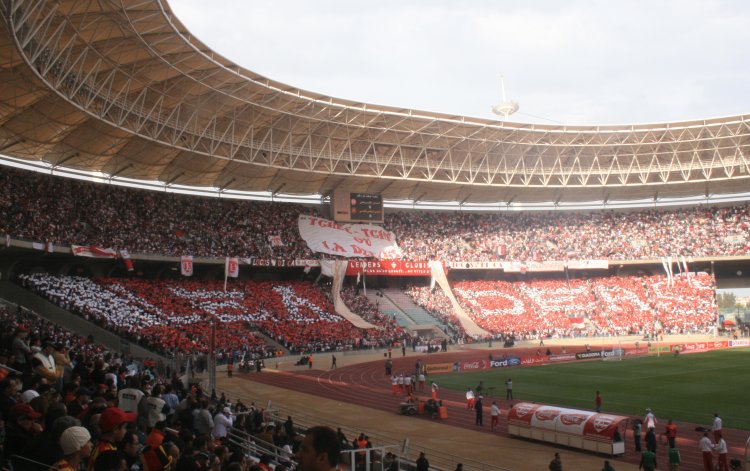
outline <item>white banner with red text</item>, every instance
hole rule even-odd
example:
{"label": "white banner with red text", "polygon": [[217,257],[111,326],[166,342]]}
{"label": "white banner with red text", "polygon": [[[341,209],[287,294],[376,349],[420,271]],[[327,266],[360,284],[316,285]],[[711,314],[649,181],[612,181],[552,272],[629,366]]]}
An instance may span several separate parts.
{"label": "white banner with red text", "polygon": [[74,256],[79,256],[93,258],[106,258],[113,259],[117,258],[117,251],[112,248],[106,248],[94,245],[84,246],[72,245],[71,250]]}
{"label": "white banner with red text", "polygon": [[301,237],[312,251],[316,253],[325,253],[349,258],[354,257],[386,259],[391,258],[399,258],[402,254],[397,244],[395,234],[376,225],[362,224],[341,224],[314,216],[300,215],[298,221],[299,232]]}

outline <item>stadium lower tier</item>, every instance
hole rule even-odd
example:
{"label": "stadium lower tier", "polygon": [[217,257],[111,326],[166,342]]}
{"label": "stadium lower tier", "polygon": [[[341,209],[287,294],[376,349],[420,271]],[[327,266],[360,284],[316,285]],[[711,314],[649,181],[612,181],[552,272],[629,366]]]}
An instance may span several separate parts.
{"label": "stadium lower tier", "polygon": [[[343,299],[354,312],[377,327],[373,329],[358,329],[335,312],[330,294],[312,282],[292,281],[283,282],[232,280],[225,291],[222,281],[175,281],[108,278],[94,279],[44,274],[20,275],[22,285],[63,308],[161,353],[208,352],[213,330],[220,355],[226,357],[268,357],[283,349],[293,352],[320,352],[392,345],[410,335],[364,297],[345,289]],[[616,276],[579,280],[535,280],[524,282],[490,281],[455,282],[451,291],[466,314],[493,337],[537,338],[575,336],[702,332],[716,327],[716,305],[714,300],[713,277],[705,273],[676,276],[672,281],[656,276]],[[423,287],[412,287],[406,291],[421,306],[453,328],[455,341],[464,336],[455,309],[444,292]]]}

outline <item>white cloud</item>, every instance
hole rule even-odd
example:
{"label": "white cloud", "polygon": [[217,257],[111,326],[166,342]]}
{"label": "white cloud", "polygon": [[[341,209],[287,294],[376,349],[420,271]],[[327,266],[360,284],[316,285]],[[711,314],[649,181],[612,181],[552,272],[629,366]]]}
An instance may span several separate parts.
{"label": "white cloud", "polygon": [[471,2],[427,1],[400,1],[360,2],[332,0],[267,2],[236,0],[215,0],[208,9],[202,0],[170,0],[176,14],[198,38],[218,52],[244,67],[290,85],[356,101],[491,118],[490,107],[500,100],[499,76],[505,74],[507,95],[522,105],[516,121],[544,122],[533,115],[560,122],[590,124],[670,121],[750,113],[750,94],[745,91],[750,77],[750,62],[745,51],[750,39],[750,3],[738,1],[659,1],[633,0],[626,2],[584,1],[561,2],[551,1],[520,2],[477,0]]}

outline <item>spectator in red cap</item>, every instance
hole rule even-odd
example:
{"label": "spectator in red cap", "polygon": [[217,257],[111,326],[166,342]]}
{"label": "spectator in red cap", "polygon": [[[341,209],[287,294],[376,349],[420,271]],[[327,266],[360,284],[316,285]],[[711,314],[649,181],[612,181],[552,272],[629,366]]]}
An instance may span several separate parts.
{"label": "spectator in red cap", "polygon": [[99,421],[99,427],[101,431],[101,437],[92,451],[88,466],[88,471],[93,471],[97,459],[100,454],[107,451],[117,451],[117,445],[125,436],[127,423],[135,421],[137,414],[126,412],[119,408],[115,407],[109,407],[102,412]]}
{"label": "spectator in red cap", "polygon": [[13,406],[9,409],[8,420],[6,427],[6,434],[4,444],[4,452],[7,459],[11,454],[15,454],[27,447],[35,436],[42,431],[42,425],[35,421],[40,418],[41,414],[33,409],[30,404],[18,403]]}

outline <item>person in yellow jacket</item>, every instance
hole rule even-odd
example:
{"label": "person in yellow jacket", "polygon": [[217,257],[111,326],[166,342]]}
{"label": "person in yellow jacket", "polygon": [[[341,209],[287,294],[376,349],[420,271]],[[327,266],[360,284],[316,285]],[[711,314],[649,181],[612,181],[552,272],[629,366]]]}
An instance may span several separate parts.
{"label": "person in yellow jacket", "polygon": [[55,362],[55,365],[58,378],[64,379],[65,377],[66,369],[69,369],[72,374],[71,368],[72,362],[69,356],[68,350],[64,344],[60,343],[55,345],[54,350],[52,355]]}
{"label": "person in yellow jacket", "polygon": [[93,447],[90,434],[86,428],[78,426],[74,426],[65,430],[58,441],[63,453],[63,457],[54,464],[50,469],[56,471],[79,471],[82,462],[89,457],[92,451]]}
{"label": "person in yellow jacket", "polygon": [[42,350],[36,353],[32,356],[32,367],[35,373],[44,378],[51,384],[55,384],[60,377],[58,372],[53,354],[54,350],[54,342],[50,339],[44,339]]}

